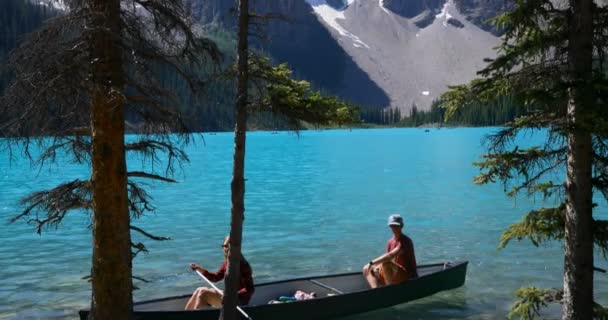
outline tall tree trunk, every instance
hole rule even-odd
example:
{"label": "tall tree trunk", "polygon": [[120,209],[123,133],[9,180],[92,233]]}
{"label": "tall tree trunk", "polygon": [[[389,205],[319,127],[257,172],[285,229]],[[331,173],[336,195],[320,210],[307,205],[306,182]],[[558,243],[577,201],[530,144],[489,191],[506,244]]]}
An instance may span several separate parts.
{"label": "tall tree trunk", "polygon": [[232,202],[231,217],[230,242],[225,292],[220,319],[227,320],[235,320],[237,315],[238,297],[236,292],[239,288],[242,233],[245,207],[244,205],[245,185],[244,172],[247,122],[248,84],[248,29],[249,19],[248,0],[240,0],[238,12],[239,19],[237,68],[238,72],[237,79],[236,122],[235,129],[235,144],[233,170],[233,177],[231,185]]}
{"label": "tall tree trunk", "polygon": [[93,218],[92,298],[91,319],[128,319],[132,317],[132,296],[130,220],[128,206],[127,183],[124,138],[124,117],[125,100],[123,94],[122,61],[122,52],[118,44],[120,31],[120,0],[89,0],[92,16],[90,22],[91,34],[90,38],[92,50],[91,54],[93,86],[91,96],[92,164]]}
{"label": "tall tree trunk", "polygon": [[569,79],[572,86],[569,92],[568,115],[568,124],[572,131],[568,135],[567,181],[567,204],[566,211],[564,275],[564,298],[562,320],[591,320],[593,316],[593,249],[592,188],[591,184],[592,174],[592,138],[587,126],[589,122],[589,112],[593,104],[592,91],[590,87],[592,75],[592,56],[593,52],[592,41],[593,32],[592,15],[593,5],[592,0],[570,0],[571,12],[569,23]]}

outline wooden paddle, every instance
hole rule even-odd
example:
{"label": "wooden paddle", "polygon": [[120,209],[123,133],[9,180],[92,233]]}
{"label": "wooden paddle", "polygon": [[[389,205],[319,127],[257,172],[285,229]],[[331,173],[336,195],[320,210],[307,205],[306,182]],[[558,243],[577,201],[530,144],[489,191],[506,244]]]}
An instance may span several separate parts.
{"label": "wooden paddle", "polygon": [[[196,273],[202,278],[214,289],[219,292],[223,292],[219,289],[208,279],[198,270],[196,270]],[[250,320],[254,320],[238,306],[237,305],[237,310],[245,317]]]}

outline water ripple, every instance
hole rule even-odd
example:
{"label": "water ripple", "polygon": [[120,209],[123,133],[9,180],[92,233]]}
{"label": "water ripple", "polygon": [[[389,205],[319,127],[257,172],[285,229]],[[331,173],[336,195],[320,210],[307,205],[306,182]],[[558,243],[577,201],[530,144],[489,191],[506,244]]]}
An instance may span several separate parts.
{"label": "water ripple", "polygon": [[[370,130],[303,132],[299,136],[258,132],[248,135],[246,214],[244,229],[244,253],[252,265],[256,282],[262,282],[299,276],[359,270],[372,257],[382,253],[389,234],[385,225],[387,215],[396,211],[406,218],[406,232],[414,239],[418,261],[424,263],[446,260],[470,260],[466,286],[404,305],[346,319],[503,319],[513,300],[513,292],[522,285],[559,286],[562,267],[561,249],[556,245],[536,249],[525,243],[514,243],[501,252],[496,249],[500,232],[531,208],[540,205],[539,201],[520,199],[515,203],[505,197],[501,185],[477,186],[471,182],[477,170],[470,164],[481,155],[480,138],[491,129],[465,129],[443,130],[396,129],[392,130]],[[188,262],[197,262],[210,269],[219,267],[221,256],[220,243],[228,231],[230,215],[230,179],[232,167],[232,133],[219,133],[188,149],[192,163],[185,166],[176,185],[153,183],[148,186],[158,212],[134,223],[153,233],[172,237],[174,241],[149,243],[150,253],[135,260],[134,273],[150,280],[148,284],[136,283],[141,289],[134,292],[136,300],[188,293],[202,283],[187,267]],[[58,230],[50,230],[39,236],[23,222],[0,226],[0,319],[74,318],[77,310],[89,304],[90,284],[80,279],[90,271],[91,240],[88,217],[75,211]],[[16,201],[30,192],[50,187],[67,180],[87,176],[90,170],[70,163],[37,173],[24,158],[10,164],[4,155],[0,160],[0,222],[20,211]],[[597,297],[608,297],[608,279],[598,279]],[[129,159],[130,168],[141,167],[141,159]]]}

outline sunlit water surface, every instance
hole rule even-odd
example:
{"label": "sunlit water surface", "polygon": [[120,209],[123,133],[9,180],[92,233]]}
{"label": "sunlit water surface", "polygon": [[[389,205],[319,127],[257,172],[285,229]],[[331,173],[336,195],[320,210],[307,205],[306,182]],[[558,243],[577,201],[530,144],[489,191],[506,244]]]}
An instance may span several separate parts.
{"label": "sunlit water surface", "polygon": [[[476,186],[472,180],[478,169],[472,165],[484,151],[480,140],[495,129],[415,129],[306,131],[299,134],[259,132],[248,133],[246,171],[246,218],[244,228],[244,253],[252,265],[256,283],[301,276],[357,271],[372,257],[381,254],[390,235],[385,220],[390,213],[401,213],[406,221],[405,231],[414,240],[417,257],[420,264],[449,260],[470,260],[466,283],[462,288],[391,308],[347,318],[357,319],[503,319],[512,304],[515,290],[521,286],[561,287],[562,258],[559,244],[534,249],[528,242],[513,243],[504,251],[497,251],[499,233],[530,209],[544,205],[540,199],[506,198],[501,185]],[[19,158],[9,161],[7,154],[0,154],[0,318],[34,319],[39,318],[75,318],[79,308],[89,306],[90,284],[80,279],[90,271],[91,251],[90,220],[86,214],[74,211],[59,228],[38,235],[22,221],[7,226],[6,221],[20,210],[18,200],[29,193],[89,175],[88,167],[62,163],[40,169],[32,168],[29,161]],[[221,262],[221,241],[228,232],[233,138],[231,133],[205,134],[187,149],[191,160],[177,176],[178,184],[152,183],[148,186],[158,211],[134,223],[155,234],[172,237],[173,241],[148,243],[150,253],[136,258],[134,273],[152,282],[136,284],[142,289],[135,291],[135,301],[188,293],[200,284],[200,279],[186,268],[191,261],[214,270]],[[608,296],[608,278],[598,275],[596,296],[601,300]],[[542,141],[542,135],[520,137],[523,146]],[[130,168],[141,169],[142,160],[129,158]],[[157,164],[155,170],[162,171],[164,166]]]}

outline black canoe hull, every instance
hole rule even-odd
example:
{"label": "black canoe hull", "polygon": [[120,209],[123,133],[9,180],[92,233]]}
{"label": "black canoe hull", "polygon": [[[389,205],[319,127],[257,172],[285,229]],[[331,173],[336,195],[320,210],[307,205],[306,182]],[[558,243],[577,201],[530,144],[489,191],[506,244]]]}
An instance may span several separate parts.
{"label": "black canoe hull", "polygon": [[[258,296],[258,301],[252,300],[252,305],[243,307],[244,311],[254,320],[288,319],[293,320],[327,319],[361,313],[384,308],[429,296],[441,291],[453,289],[464,285],[468,261],[451,264],[436,264],[419,266],[419,277],[408,281],[402,284],[382,287],[373,290],[364,287],[365,283],[360,273],[354,273],[326,276],[302,278],[268,283],[257,285],[254,297]],[[207,309],[192,311],[186,311],[182,309],[190,295],[146,301],[135,303],[135,319],[148,320],[166,319],[201,320],[215,320],[219,318],[219,309]],[[306,291],[315,291],[320,295],[317,299],[277,304],[267,304],[268,301],[281,295],[293,294],[295,289]],[[86,319],[88,315],[88,310],[80,310],[80,319]]]}

